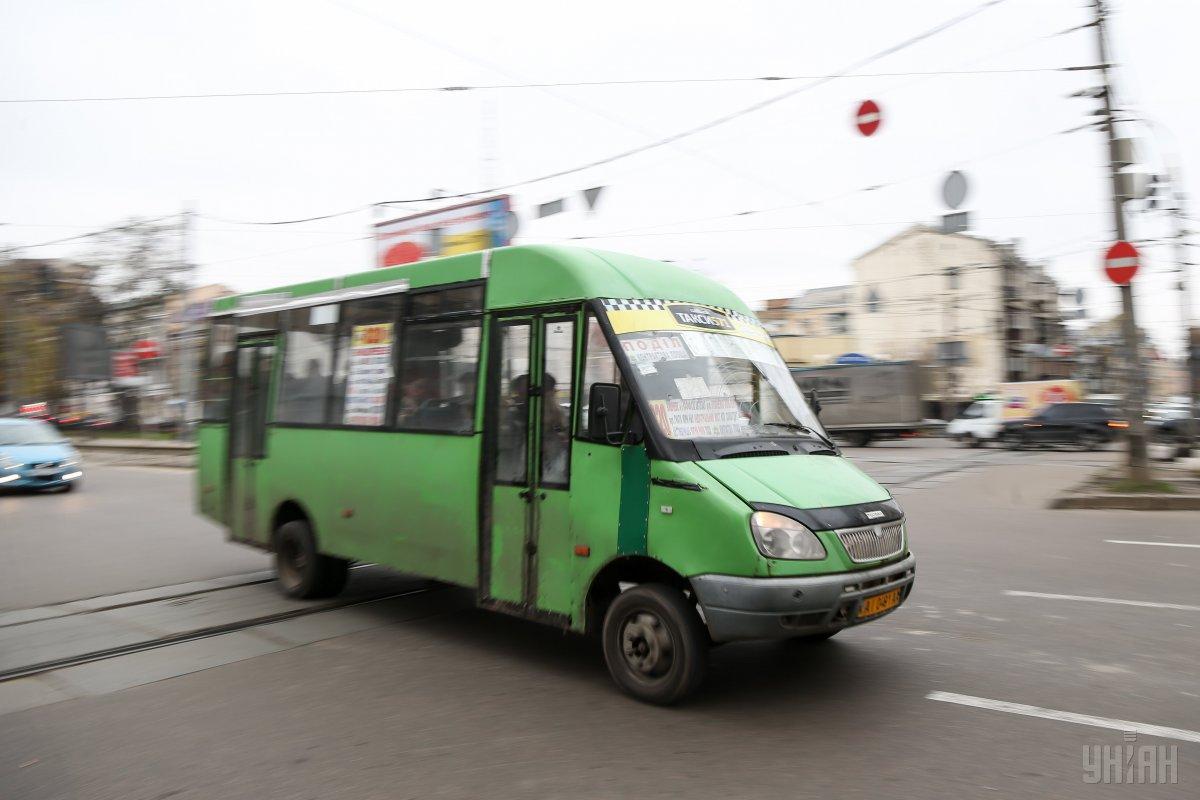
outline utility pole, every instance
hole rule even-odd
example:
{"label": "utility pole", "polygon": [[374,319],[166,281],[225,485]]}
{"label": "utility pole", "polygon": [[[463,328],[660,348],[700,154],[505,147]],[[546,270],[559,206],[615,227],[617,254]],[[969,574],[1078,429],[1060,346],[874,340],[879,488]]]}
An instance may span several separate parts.
{"label": "utility pole", "polygon": [[1188,403],[1187,413],[1183,421],[1183,430],[1186,451],[1190,455],[1196,443],[1196,390],[1198,365],[1193,352],[1193,339],[1192,314],[1193,302],[1190,277],[1188,271],[1191,264],[1188,260],[1188,232],[1186,209],[1186,198],[1178,168],[1173,168],[1170,175],[1173,200],[1171,211],[1176,227],[1174,243],[1179,282],[1182,333],[1184,340],[1184,369],[1187,383],[1185,393]]}
{"label": "utility pole", "polygon": [[[1133,482],[1146,483],[1150,478],[1144,417],[1145,397],[1145,384],[1140,357],[1131,281],[1119,287],[1122,306],[1122,330],[1127,360],[1125,402],[1129,425],[1127,433],[1128,451],[1128,475]],[[1103,127],[1107,136],[1116,241],[1127,241],[1123,209],[1123,190],[1119,170],[1121,165],[1112,104],[1112,89],[1109,76],[1109,56],[1106,38],[1106,9],[1104,0],[1094,0],[1099,60],[1098,65],[1103,83]]]}

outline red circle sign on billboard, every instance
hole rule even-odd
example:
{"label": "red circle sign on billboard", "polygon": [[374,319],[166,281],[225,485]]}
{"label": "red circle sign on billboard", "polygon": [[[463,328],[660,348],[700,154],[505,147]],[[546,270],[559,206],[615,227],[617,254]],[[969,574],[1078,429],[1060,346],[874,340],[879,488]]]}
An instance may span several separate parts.
{"label": "red circle sign on billboard", "polygon": [[424,255],[424,250],[417,242],[405,240],[392,246],[385,252],[383,266],[397,266],[415,263],[421,260]]}
{"label": "red circle sign on billboard", "polygon": [[881,110],[877,103],[872,100],[865,100],[860,105],[856,113],[856,124],[859,131],[863,136],[871,136],[877,131],[881,123]]}
{"label": "red circle sign on billboard", "polygon": [[1104,268],[1109,280],[1118,285],[1126,285],[1132,280],[1139,268],[1139,254],[1135,247],[1128,242],[1118,241],[1105,253]]}

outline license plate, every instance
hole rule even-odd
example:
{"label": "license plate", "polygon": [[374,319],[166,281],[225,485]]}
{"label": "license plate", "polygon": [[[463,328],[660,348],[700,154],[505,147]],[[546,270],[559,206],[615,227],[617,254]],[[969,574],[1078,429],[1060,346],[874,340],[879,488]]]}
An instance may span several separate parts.
{"label": "license plate", "polygon": [[859,605],[857,616],[860,619],[878,615],[899,605],[901,596],[901,589],[895,589],[884,593],[864,598]]}
{"label": "license plate", "polygon": [[33,476],[42,477],[56,476],[62,471],[58,468],[41,468],[30,471]]}

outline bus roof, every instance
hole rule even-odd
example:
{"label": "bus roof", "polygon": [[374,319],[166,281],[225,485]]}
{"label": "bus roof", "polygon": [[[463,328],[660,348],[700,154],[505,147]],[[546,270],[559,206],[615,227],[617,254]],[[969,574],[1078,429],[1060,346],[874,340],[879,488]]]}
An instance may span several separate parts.
{"label": "bus roof", "polygon": [[[590,249],[550,245],[502,247],[491,251],[485,304],[488,309],[512,308],[595,298],[640,298],[688,301],[731,309],[753,316],[753,312],[733,292],[717,282],[674,265],[635,256]],[[411,290],[480,279],[484,253],[474,253],[428,260],[409,265],[378,269],[223,298],[214,302],[214,313],[237,309],[239,298],[265,294],[286,293],[297,299],[310,295],[407,279]]]}

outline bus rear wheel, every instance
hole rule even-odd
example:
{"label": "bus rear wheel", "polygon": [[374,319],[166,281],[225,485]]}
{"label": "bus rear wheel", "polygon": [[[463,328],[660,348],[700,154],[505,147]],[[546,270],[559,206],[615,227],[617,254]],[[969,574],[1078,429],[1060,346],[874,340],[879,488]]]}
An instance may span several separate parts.
{"label": "bus rear wheel", "polygon": [[606,613],[602,633],[604,657],[612,678],[622,690],[641,701],[662,705],[670,705],[683,699],[696,690],[703,680],[707,666],[708,635],[692,603],[678,589],[662,584],[642,584],[626,590],[613,600]]}
{"label": "bus rear wheel", "polygon": [[278,582],[284,594],[299,599],[311,599],[335,596],[341,592],[347,582],[349,562],[344,560],[317,553],[315,537],[308,522],[304,520],[293,520],[282,525],[277,529],[274,540],[275,560]]}

